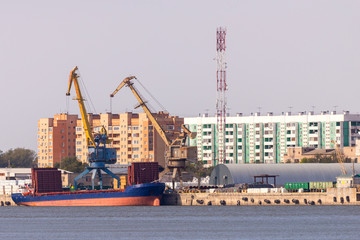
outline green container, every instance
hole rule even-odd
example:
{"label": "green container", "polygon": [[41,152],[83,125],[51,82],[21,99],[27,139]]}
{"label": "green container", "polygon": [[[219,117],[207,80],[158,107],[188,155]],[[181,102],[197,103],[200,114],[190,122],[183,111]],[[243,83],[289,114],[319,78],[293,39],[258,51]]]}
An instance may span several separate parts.
{"label": "green container", "polygon": [[285,185],[285,189],[292,190],[296,190],[301,189],[308,190],[309,188],[309,183],[286,183]]}

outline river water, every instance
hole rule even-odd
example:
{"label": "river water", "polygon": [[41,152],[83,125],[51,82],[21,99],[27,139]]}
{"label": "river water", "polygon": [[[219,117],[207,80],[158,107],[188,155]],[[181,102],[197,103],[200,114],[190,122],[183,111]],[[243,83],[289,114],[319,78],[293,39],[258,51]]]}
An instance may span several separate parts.
{"label": "river water", "polygon": [[127,239],[244,239],[335,239],[357,239],[359,235],[360,208],[356,206],[196,206],[161,206],[159,207],[0,207],[0,239]]}

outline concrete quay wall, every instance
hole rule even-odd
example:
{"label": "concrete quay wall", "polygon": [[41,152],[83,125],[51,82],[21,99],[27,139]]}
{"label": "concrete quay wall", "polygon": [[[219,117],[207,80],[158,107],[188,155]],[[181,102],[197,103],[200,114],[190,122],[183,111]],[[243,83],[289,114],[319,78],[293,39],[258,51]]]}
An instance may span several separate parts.
{"label": "concrete quay wall", "polygon": [[16,206],[16,205],[11,198],[11,195],[0,195],[0,207],[3,206]]}
{"label": "concrete quay wall", "polygon": [[315,192],[293,193],[179,193],[164,194],[161,203],[163,205],[171,205],[192,206],[196,205],[200,206],[209,205],[360,205],[360,192],[357,192],[355,188],[334,188],[326,190],[328,192]]}

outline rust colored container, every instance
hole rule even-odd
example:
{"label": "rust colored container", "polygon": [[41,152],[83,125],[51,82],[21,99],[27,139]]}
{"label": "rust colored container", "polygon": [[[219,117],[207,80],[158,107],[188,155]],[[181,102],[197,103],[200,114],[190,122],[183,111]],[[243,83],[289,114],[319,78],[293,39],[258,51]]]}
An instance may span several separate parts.
{"label": "rust colored container", "polygon": [[55,168],[33,168],[32,171],[32,182],[35,193],[60,192],[62,192],[61,172]]}
{"label": "rust colored container", "polygon": [[159,166],[157,162],[136,162],[129,166],[128,167],[128,181],[129,185],[132,185],[146,183],[150,183],[159,179]]}

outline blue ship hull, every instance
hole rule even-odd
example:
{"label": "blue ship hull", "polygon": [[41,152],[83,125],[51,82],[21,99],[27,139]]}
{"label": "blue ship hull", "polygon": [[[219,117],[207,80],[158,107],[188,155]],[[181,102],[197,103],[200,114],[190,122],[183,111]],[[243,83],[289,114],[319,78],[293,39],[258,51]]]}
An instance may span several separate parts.
{"label": "blue ship hull", "polygon": [[19,193],[12,194],[11,196],[13,200],[17,205],[30,206],[156,206],[160,205],[160,201],[165,187],[165,183],[146,183],[144,184],[140,184],[127,187],[125,190],[105,190],[83,191],[68,192],[46,193],[31,195],[26,195]]}

